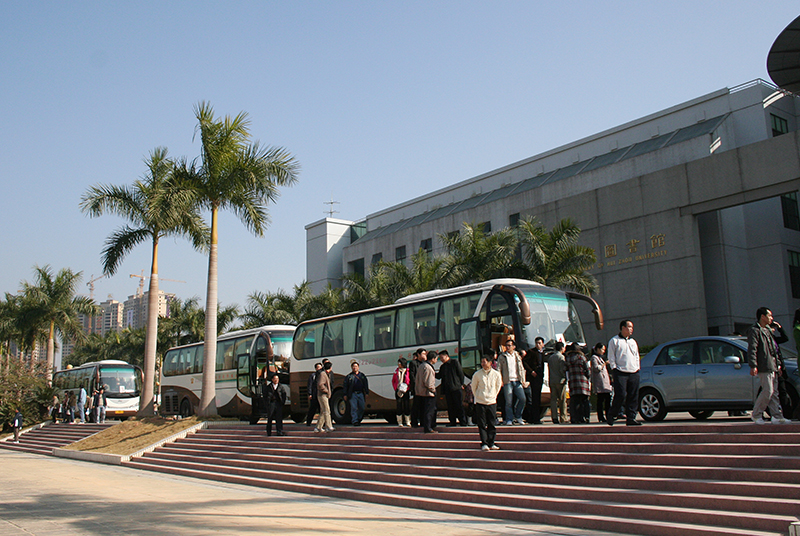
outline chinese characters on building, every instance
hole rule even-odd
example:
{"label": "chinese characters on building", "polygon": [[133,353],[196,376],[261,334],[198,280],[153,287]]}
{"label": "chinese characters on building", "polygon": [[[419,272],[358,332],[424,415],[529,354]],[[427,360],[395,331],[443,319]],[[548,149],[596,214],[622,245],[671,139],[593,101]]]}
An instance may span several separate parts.
{"label": "chinese characters on building", "polygon": [[612,266],[664,256],[667,252],[666,247],[666,235],[663,233],[658,233],[650,236],[643,242],[641,238],[631,237],[626,240],[621,251],[626,252],[626,256],[622,258],[618,258],[618,249],[617,244],[608,244],[604,246],[604,262],[598,262],[596,267],[601,268],[605,266]]}

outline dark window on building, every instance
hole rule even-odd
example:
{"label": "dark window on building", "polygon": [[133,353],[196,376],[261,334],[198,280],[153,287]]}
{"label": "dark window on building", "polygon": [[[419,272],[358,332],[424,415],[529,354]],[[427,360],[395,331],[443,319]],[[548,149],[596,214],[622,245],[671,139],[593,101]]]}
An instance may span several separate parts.
{"label": "dark window on building", "polygon": [[426,238],[428,239],[423,239],[420,243],[420,249],[426,251],[427,253],[431,253],[432,251],[432,238]]}
{"label": "dark window on building", "polygon": [[363,258],[348,262],[348,264],[350,273],[357,274],[364,278],[365,275],[365,263]]}
{"label": "dark window on building", "polygon": [[449,239],[451,240],[457,238],[459,234],[459,231],[453,231],[449,233],[447,233],[448,240]]}
{"label": "dark window on building", "polygon": [[772,133],[773,137],[776,137],[789,132],[787,120],[773,114],[770,114],[771,118]]}
{"label": "dark window on building", "polygon": [[509,216],[509,227],[513,228],[517,226],[520,220],[520,213],[514,213]]}
{"label": "dark window on building", "polygon": [[350,228],[350,243],[353,243],[366,234],[366,222],[358,222],[360,223],[353,224]]}
{"label": "dark window on building", "polygon": [[490,221],[486,221],[479,224],[478,227],[481,228],[484,234],[490,234],[492,231],[491,227],[491,223]]}
{"label": "dark window on building", "polygon": [[793,299],[794,298],[800,299],[800,253],[789,250],[788,252],[789,256],[789,270],[792,294]]}
{"label": "dark window on building", "polygon": [[784,224],[786,228],[800,231],[800,211],[798,208],[797,192],[793,192],[781,196],[782,211]]}
{"label": "dark window on building", "polygon": [[376,264],[382,260],[382,253],[380,252],[378,253],[373,254],[371,261],[371,264]]}
{"label": "dark window on building", "polygon": [[395,253],[395,261],[398,262],[403,262],[406,257],[406,246],[401,246],[396,248]]}

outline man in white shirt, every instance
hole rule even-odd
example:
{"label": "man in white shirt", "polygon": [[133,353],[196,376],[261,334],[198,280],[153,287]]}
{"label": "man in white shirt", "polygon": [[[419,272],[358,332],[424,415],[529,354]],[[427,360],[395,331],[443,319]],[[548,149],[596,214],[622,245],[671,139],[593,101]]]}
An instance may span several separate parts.
{"label": "man in white shirt", "polygon": [[633,328],[633,322],[629,320],[623,320],[620,324],[620,333],[609,341],[607,348],[608,363],[612,370],[614,393],[612,404],[607,416],[607,424],[612,425],[621,408],[625,407],[626,419],[626,424],[630,426],[642,425],[636,418],[638,400],[640,359],[637,342],[632,338]]}
{"label": "man in white shirt", "polygon": [[496,399],[502,387],[502,378],[500,373],[492,367],[493,355],[487,353],[481,357],[481,368],[473,374],[471,385],[474,398],[474,404],[475,422],[479,429],[481,441],[481,449],[485,451],[492,450],[499,450],[499,446],[495,445],[496,429]]}

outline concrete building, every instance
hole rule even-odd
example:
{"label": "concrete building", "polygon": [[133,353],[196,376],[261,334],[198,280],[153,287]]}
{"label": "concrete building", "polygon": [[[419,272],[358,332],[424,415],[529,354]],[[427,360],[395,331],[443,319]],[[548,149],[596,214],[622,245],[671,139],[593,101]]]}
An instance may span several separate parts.
{"label": "concrete building", "polygon": [[420,248],[442,253],[440,236],[459,230],[465,222],[482,223],[494,230],[514,224],[523,216],[534,216],[548,228],[568,217],[583,229],[581,243],[594,249],[599,260],[591,271],[601,288],[596,297],[606,316],[606,328],[601,334],[591,327],[588,311],[581,310],[589,342],[613,337],[620,320],[630,317],[636,324],[636,337],[643,346],[689,335],[741,332],[754,321],[755,310],[762,305],[770,307],[781,322],[789,326],[795,309],[800,307],[800,212],[796,196],[800,185],[800,137],[798,133],[799,99],[762,80],[720,90],[369,215],[359,223],[327,218],[307,225],[307,279],[316,293],[329,284],[338,287],[343,272],[367,272],[372,261],[405,259]]}
{"label": "concrete building", "polygon": [[[146,291],[141,294],[138,293],[129,297],[124,303],[123,309],[124,313],[123,328],[137,329],[146,328],[147,322],[148,300],[149,291]],[[158,303],[158,315],[164,317],[169,317],[170,301],[176,299],[175,294],[169,293],[159,290]]]}

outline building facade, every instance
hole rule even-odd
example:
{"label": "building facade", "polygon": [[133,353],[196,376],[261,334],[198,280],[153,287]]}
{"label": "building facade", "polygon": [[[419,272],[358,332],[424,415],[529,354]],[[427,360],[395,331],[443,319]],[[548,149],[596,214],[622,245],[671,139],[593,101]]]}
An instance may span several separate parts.
{"label": "building facade", "polygon": [[763,305],[771,308],[781,322],[788,325],[800,303],[800,213],[796,196],[800,185],[800,140],[797,129],[800,100],[767,82],[760,80],[720,90],[369,215],[361,222],[326,219],[307,225],[307,279],[317,293],[328,284],[338,287],[343,272],[367,272],[370,262],[403,260],[421,248],[436,254],[444,252],[440,236],[460,230],[466,221],[495,230],[515,224],[521,217],[534,216],[548,228],[568,217],[582,229],[581,244],[594,248],[599,262],[590,270],[600,283],[596,298],[605,313],[606,328],[600,333],[591,326],[588,311],[581,310],[589,343],[607,339],[615,334],[620,320],[630,318],[636,323],[636,339],[645,346],[684,336],[741,332],[754,321],[755,310]]}

